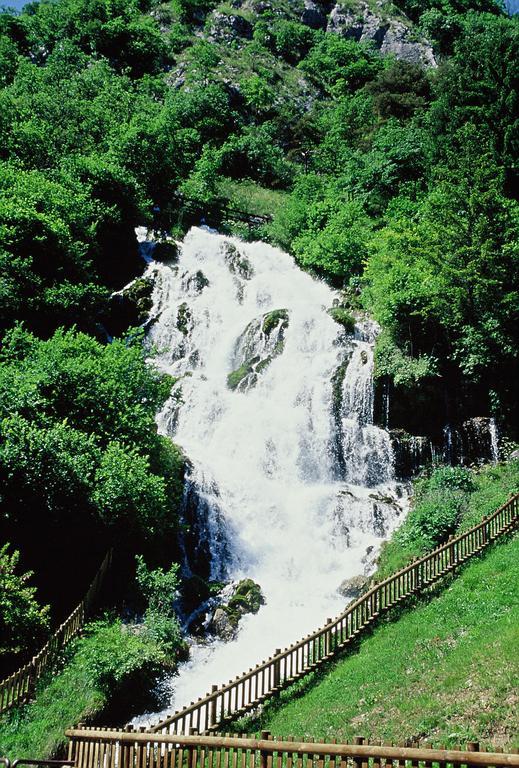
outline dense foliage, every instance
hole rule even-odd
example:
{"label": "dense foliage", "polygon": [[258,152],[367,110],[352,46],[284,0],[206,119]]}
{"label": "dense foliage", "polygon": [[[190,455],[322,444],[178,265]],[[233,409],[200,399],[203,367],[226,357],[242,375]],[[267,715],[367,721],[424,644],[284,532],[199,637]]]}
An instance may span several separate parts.
{"label": "dense foliage", "polygon": [[160,705],[147,693],[154,687],[158,675],[171,660],[163,649],[146,633],[138,632],[136,627],[123,624],[119,619],[106,618],[87,625],[83,634],[68,647],[59,670],[38,686],[34,700],[24,707],[12,710],[0,717],[0,741],[4,755],[29,754],[40,760],[58,756],[66,743],[65,730],[99,715],[116,695],[124,707],[112,713],[113,723],[119,718],[126,720],[143,709]]}
{"label": "dense foliage", "polygon": [[[31,562],[44,587],[53,593],[53,579],[73,564],[84,561],[88,578],[112,540],[121,548],[152,547],[158,555],[158,535],[172,535],[176,527],[179,501],[182,493],[183,457],[171,442],[157,434],[153,416],[169,393],[170,382],[146,363],[140,337],[104,345],[89,336],[75,331],[57,331],[47,340],[42,340],[17,325],[4,336],[0,358],[0,461],[2,529],[7,540],[19,547],[26,561]],[[28,612],[25,632],[19,632],[19,646],[30,646],[33,631]],[[74,603],[82,595],[76,582],[71,587]],[[12,632],[21,629],[13,619]],[[62,583],[60,593],[67,593]]]}
{"label": "dense foliage", "polygon": [[0,548],[0,635],[1,639],[0,654],[19,650],[21,643],[35,650],[37,641],[43,636],[48,627],[49,620],[48,613],[48,607],[40,608],[36,598],[36,588],[28,583],[33,575],[31,572],[23,573],[18,573],[19,551],[9,552],[9,544]]}

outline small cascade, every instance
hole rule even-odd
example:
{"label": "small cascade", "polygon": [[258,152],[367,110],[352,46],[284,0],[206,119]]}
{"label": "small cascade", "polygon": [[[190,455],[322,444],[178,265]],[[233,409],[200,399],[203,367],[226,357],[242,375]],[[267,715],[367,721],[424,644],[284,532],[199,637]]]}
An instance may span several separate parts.
{"label": "small cascade", "polygon": [[390,481],[394,475],[394,460],[390,437],[387,431],[373,425],[374,397],[373,366],[373,343],[377,330],[376,324],[364,322],[362,338],[353,340],[354,348],[344,373],[341,395],[339,429],[341,445],[340,463],[344,469],[344,480],[355,485],[370,487]]}
{"label": "small cascade", "polygon": [[492,462],[496,464],[499,460],[499,437],[497,425],[494,418],[489,419],[489,431],[491,451]]}
{"label": "small cascade", "polygon": [[443,458],[447,463],[467,465],[489,461],[496,463],[499,459],[499,445],[497,427],[494,419],[489,417],[473,417],[455,426],[447,425],[444,429],[444,435]]}
{"label": "small cascade", "polygon": [[[192,641],[191,658],[171,681],[171,706],[161,716],[205,694],[213,684],[222,683],[319,626],[326,618],[342,611],[345,603],[337,590],[343,579],[369,571],[380,545],[401,518],[407,504],[406,487],[395,480],[393,452],[389,433],[373,424],[373,345],[379,328],[369,320],[358,320],[354,334],[348,334],[326,312],[339,297],[329,286],[299,270],[290,256],[264,243],[245,243],[194,227],[178,247],[178,259],[170,263],[150,262],[146,275],[154,281],[153,305],[147,338],[155,353],[151,362],[175,378],[172,394],[158,418],[159,430],[182,447],[190,463],[184,503],[184,571],[189,577],[230,582],[247,577],[259,584],[266,601],[257,614],[243,616],[235,641]],[[159,719],[158,713],[141,718],[140,724]]]}

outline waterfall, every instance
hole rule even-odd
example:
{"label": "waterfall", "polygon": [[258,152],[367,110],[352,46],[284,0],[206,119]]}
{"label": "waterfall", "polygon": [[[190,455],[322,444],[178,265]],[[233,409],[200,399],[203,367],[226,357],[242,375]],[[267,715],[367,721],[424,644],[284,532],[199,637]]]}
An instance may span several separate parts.
{"label": "waterfall", "polygon": [[[147,273],[154,281],[153,305],[147,341],[156,351],[150,362],[175,377],[172,394],[158,418],[159,430],[180,445],[190,461],[186,510],[191,541],[186,543],[186,567],[208,578],[235,580],[248,576],[260,584],[266,603],[257,614],[243,617],[236,641],[193,642],[190,659],[171,681],[171,712],[205,694],[214,683],[221,684],[312,630],[345,608],[337,590],[343,579],[369,570],[379,545],[397,523],[406,502],[406,489],[394,480],[391,441],[387,432],[373,425],[373,346],[378,327],[369,320],[358,321],[354,334],[348,333],[326,313],[338,296],[329,286],[301,271],[290,256],[264,243],[245,243],[194,227],[179,246],[178,260],[168,263],[150,262]],[[151,251],[141,230],[147,254]],[[160,714],[148,717],[155,722]]]}
{"label": "waterfall", "polygon": [[491,451],[492,463],[498,463],[499,459],[499,437],[497,425],[494,418],[489,419],[489,431]]}

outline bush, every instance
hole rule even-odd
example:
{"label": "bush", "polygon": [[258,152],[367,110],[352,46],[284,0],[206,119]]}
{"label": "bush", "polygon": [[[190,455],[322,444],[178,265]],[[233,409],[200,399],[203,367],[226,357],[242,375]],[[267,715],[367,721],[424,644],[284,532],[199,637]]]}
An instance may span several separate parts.
{"label": "bush", "polygon": [[159,701],[143,703],[143,693],[151,690],[168,660],[163,651],[146,633],[137,633],[117,620],[105,619],[86,625],[83,637],[72,642],[65,651],[64,667],[39,684],[35,699],[24,707],[14,709],[0,718],[0,741],[3,753],[13,759],[24,754],[39,759],[47,759],[58,755],[65,742],[65,730],[99,715],[116,696],[125,693],[123,705],[127,707],[122,716],[128,718],[147,707],[160,705]]}
{"label": "bush", "polygon": [[30,650],[34,651],[37,645],[45,635],[49,628],[49,606],[41,607],[36,600],[36,587],[27,585],[33,575],[31,571],[24,573],[17,573],[20,554],[16,549],[10,554],[8,550],[10,545],[6,543],[0,550],[0,660],[3,654]]}

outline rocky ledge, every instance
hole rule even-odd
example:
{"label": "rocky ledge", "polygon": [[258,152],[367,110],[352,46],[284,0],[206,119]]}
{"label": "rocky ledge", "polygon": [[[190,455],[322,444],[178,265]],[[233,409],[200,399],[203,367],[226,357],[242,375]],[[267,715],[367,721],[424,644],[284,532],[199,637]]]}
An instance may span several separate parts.
{"label": "rocky ledge", "polygon": [[385,12],[386,3],[378,2],[373,6],[361,0],[356,4],[341,2],[337,3],[329,15],[327,31],[336,33],[344,37],[352,38],[359,42],[371,42],[384,54],[392,54],[398,59],[428,67],[436,67],[437,65],[431,45],[424,39],[418,38],[410,23],[404,16],[400,18]]}

